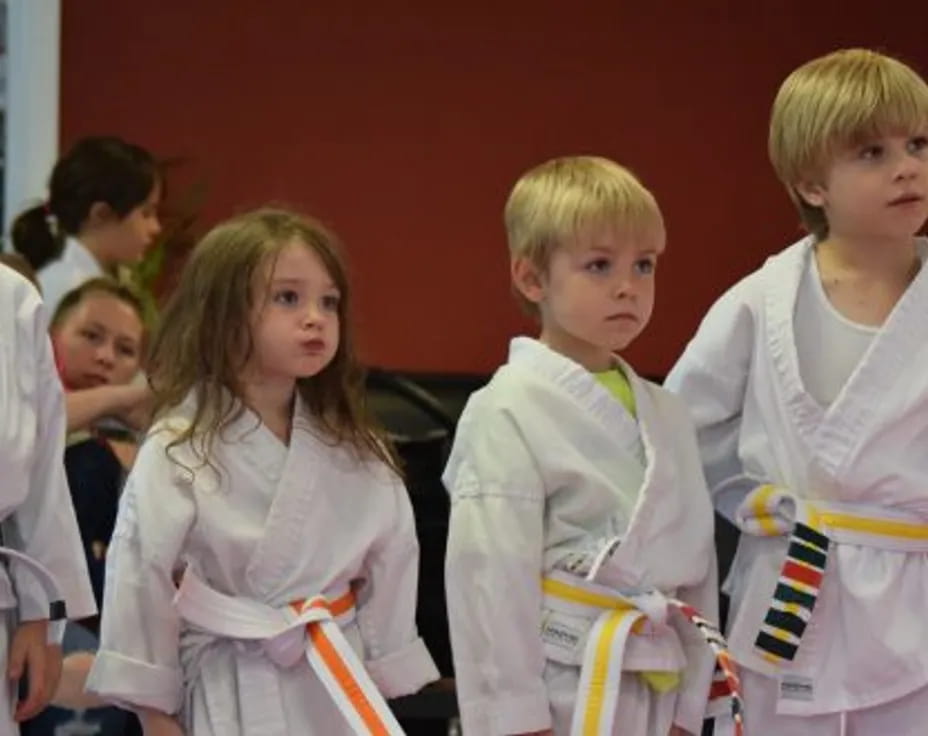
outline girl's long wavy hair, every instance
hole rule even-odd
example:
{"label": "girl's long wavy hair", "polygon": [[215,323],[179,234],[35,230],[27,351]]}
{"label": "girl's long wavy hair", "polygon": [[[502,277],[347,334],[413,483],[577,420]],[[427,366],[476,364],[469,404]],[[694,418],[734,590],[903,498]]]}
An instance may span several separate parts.
{"label": "girl's long wavy hair", "polygon": [[364,396],[364,373],[355,356],[349,318],[350,288],[335,236],[312,218],[279,209],[261,209],[234,218],[216,226],[201,240],[191,254],[152,339],[148,365],[156,418],[185,400],[192,391],[195,409],[190,424],[169,441],[168,451],[188,441],[199,463],[213,467],[210,450],[215,439],[246,410],[240,378],[255,349],[250,330],[251,314],[264,292],[257,284],[266,266],[273,263],[282,248],[296,241],[304,244],[318,254],[339,292],[339,345],[331,362],[315,376],[297,379],[297,390],[333,445],[348,443],[363,457],[377,457],[399,474],[398,464],[385,437],[369,416]]}

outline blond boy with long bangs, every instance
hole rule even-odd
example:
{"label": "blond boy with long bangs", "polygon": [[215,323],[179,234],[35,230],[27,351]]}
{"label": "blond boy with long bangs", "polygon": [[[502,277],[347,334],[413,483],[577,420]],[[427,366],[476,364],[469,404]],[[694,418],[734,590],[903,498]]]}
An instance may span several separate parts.
{"label": "blond boy with long bangs", "polygon": [[[628,171],[608,159],[582,156],[551,160],[527,172],[514,187],[505,209],[514,291],[541,324],[538,338],[518,337],[511,341],[508,361],[466,405],[443,479],[452,501],[446,568],[450,625],[464,733],[470,736],[595,733],[658,736],[700,733],[712,674],[712,655],[700,636],[667,599],[682,598],[713,619],[717,610],[711,505],[700,467],[697,445],[685,407],[675,397],[639,377],[619,355],[647,325],[653,308],[655,268],[666,241],[662,216],[654,198]],[[595,651],[607,651],[596,671]]]}
{"label": "blond boy with long bangs", "polygon": [[727,586],[732,597],[731,646],[743,669],[748,734],[853,734],[857,736],[924,734],[928,700],[928,477],[928,269],[923,269],[928,243],[917,235],[928,218],[928,85],[915,71],[896,59],[862,48],[835,52],[801,66],[784,81],[773,105],[769,145],[771,159],[810,234],[775,256],[725,294],[711,309],[667,382],[692,406],[705,469],[717,505],[743,532]]}

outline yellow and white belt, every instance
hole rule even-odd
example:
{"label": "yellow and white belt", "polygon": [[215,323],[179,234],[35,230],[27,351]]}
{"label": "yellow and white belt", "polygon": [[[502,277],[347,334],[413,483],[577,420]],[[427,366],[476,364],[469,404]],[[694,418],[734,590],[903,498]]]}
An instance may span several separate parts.
{"label": "yellow and white belt", "polygon": [[567,603],[579,614],[595,614],[595,622],[589,632],[584,652],[576,705],[571,726],[571,736],[598,736],[612,733],[620,689],[623,660],[628,637],[648,620],[660,624],[664,623],[671,609],[676,609],[697,628],[714,654],[727,686],[727,694],[731,701],[733,733],[741,736],[743,727],[743,709],[737,670],[727,650],[727,644],[715,625],[702,617],[695,609],[679,600],[667,597],[655,590],[632,596],[622,595],[609,588],[564,572],[556,571],[543,579],[542,586],[546,606],[557,607]]}
{"label": "yellow and white belt", "polygon": [[[175,597],[176,610],[185,621],[210,634],[231,639],[260,641],[270,660],[280,667],[292,667],[303,656],[317,675],[342,714],[358,736],[402,736],[403,732],[386,702],[340,628],[353,620],[356,612],[354,594],[347,588],[325,596],[320,595],[295,602],[285,608],[274,608],[251,599],[228,596],[212,589],[188,568]],[[261,733],[268,733],[267,723]]]}
{"label": "yellow and white belt", "polygon": [[861,505],[806,500],[774,485],[762,485],[751,491],[736,510],[736,522],[744,532],[760,536],[789,536],[789,544],[771,604],[755,641],[755,647],[764,659],[778,667],[795,660],[804,632],[811,618],[822,584],[831,543],[859,545],[904,552],[928,552],[928,523],[910,515]]}

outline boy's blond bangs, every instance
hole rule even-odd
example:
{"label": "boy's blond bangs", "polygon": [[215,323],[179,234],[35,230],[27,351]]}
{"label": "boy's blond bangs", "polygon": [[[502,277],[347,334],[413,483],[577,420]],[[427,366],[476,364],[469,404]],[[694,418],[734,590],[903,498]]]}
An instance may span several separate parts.
{"label": "boy's blond bangs", "polygon": [[553,159],[527,172],[515,186],[505,207],[505,220],[511,257],[527,257],[541,268],[546,268],[552,250],[582,232],[599,228],[618,228],[627,232],[640,232],[663,226],[661,214],[653,195],[626,169],[605,158],[585,156]]}
{"label": "boy's blond bangs", "polygon": [[773,105],[769,141],[770,159],[779,177],[805,215],[795,187],[799,182],[822,176],[829,162],[841,151],[887,135],[928,132],[928,85],[915,71],[896,59],[865,49],[850,49],[836,52],[812,61],[793,72],[783,83]]}

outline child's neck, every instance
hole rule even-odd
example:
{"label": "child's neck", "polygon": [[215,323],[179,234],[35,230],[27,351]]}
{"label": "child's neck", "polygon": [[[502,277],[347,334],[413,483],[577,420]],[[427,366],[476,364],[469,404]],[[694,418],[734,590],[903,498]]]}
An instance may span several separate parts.
{"label": "child's neck", "polygon": [[254,379],[244,382],[244,401],[251,409],[257,413],[261,420],[285,445],[289,445],[293,412],[293,403],[295,392],[295,381],[291,380]]}
{"label": "child's neck", "polygon": [[87,228],[83,228],[75,237],[87,251],[89,251],[94,258],[102,268],[107,269],[109,266],[109,261],[106,256],[107,250],[104,241],[95,230]]}
{"label": "child's neck", "polygon": [[581,365],[589,371],[595,373],[611,370],[615,363],[613,354],[609,351],[576,339],[562,331],[543,327],[539,336],[539,341],[548,347]]}
{"label": "child's neck", "polygon": [[822,285],[831,303],[844,317],[858,324],[877,327],[883,324],[918,272],[921,265],[913,237],[905,241],[867,241],[850,239],[835,235],[817,244],[815,255]]}
{"label": "child's neck", "polygon": [[865,238],[855,238],[844,235],[835,234],[820,242],[817,247],[820,264],[824,262],[862,277],[868,277],[878,280],[893,280],[904,279],[908,283],[919,263],[915,238],[877,240]]}

